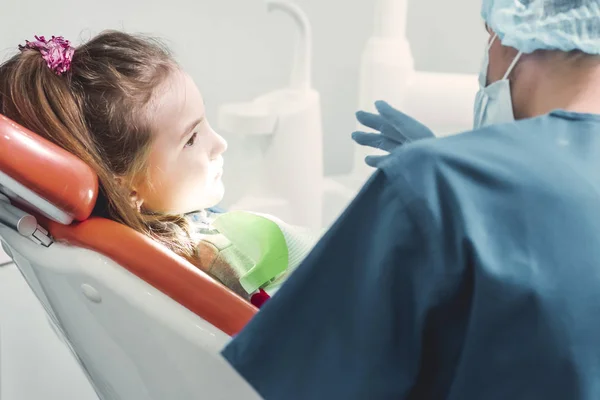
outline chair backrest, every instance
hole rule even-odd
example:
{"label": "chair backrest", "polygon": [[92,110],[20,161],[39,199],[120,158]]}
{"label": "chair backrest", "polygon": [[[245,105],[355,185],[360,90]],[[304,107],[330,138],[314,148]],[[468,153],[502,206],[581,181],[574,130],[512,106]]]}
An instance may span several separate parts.
{"label": "chair backrest", "polygon": [[102,399],[138,399],[257,398],[256,394],[222,359],[219,352],[231,335],[236,333],[255,315],[256,309],[183,259],[157,243],[121,224],[101,218],[90,218],[98,192],[98,182],[95,174],[85,163],[59,147],[0,115],[0,239],[5,250],[12,258],[84,369]]}

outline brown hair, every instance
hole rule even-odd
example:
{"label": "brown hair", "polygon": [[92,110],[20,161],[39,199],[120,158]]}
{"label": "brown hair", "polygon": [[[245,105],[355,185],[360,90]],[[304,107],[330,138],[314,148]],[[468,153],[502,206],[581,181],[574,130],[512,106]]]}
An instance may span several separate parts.
{"label": "brown hair", "polygon": [[131,203],[128,188],[146,178],[147,161],[152,142],[150,123],[151,103],[159,88],[178,66],[167,49],[155,40],[110,30],[97,36],[75,50],[70,71],[60,76],[56,74],[48,67],[38,51],[25,49],[0,66],[0,113],[62,147],[83,160],[95,170],[99,178],[101,191],[94,214],[105,216],[122,223],[158,241],[177,253],[191,260],[197,255],[191,228],[183,215],[160,215],[137,210]]}

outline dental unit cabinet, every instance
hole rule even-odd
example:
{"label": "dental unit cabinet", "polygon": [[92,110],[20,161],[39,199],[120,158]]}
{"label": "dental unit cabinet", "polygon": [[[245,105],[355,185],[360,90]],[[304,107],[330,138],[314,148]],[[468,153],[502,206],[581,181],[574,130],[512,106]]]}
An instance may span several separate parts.
{"label": "dental unit cabinet", "polygon": [[298,30],[298,40],[289,86],[265,94],[249,102],[224,104],[219,110],[219,130],[243,137],[245,155],[249,160],[245,178],[249,183],[249,188],[243,197],[230,208],[271,214],[289,223],[317,229],[322,227],[323,163],[323,139],[320,94],[312,87],[311,70],[312,32],[311,25],[304,11],[296,4],[283,0],[270,0],[265,3],[269,11],[281,11],[289,16]]}

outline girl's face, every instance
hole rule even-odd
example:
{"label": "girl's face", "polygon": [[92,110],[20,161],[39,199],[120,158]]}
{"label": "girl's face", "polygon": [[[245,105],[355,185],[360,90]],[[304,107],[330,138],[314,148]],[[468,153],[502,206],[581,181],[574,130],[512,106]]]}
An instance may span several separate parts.
{"label": "girl's face", "polygon": [[227,142],[213,130],[206,118],[203,99],[197,87],[190,76],[180,71],[175,71],[168,79],[151,110],[154,140],[149,156],[147,180],[131,193],[138,205],[149,211],[178,214],[190,212],[214,206],[222,200],[224,193],[224,186],[221,178],[223,171],[223,154],[227,148]]}

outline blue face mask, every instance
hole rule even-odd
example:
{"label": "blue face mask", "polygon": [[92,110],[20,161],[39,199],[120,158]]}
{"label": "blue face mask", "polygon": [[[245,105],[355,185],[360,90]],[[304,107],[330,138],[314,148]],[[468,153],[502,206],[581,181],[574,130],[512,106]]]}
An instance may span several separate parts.
{"label": "blue face mask", "polygon": [[493,43],[497,38],[496,34],[487,47],[479,76],[479,84],[480,88],[476,96],[474,112],[474,129],[494,124],[514,121],[510,84],[508,78],[522,54],[520,51],[511,64],[503,78],[487,86],[487,74],[489,63],[489,51]]}

